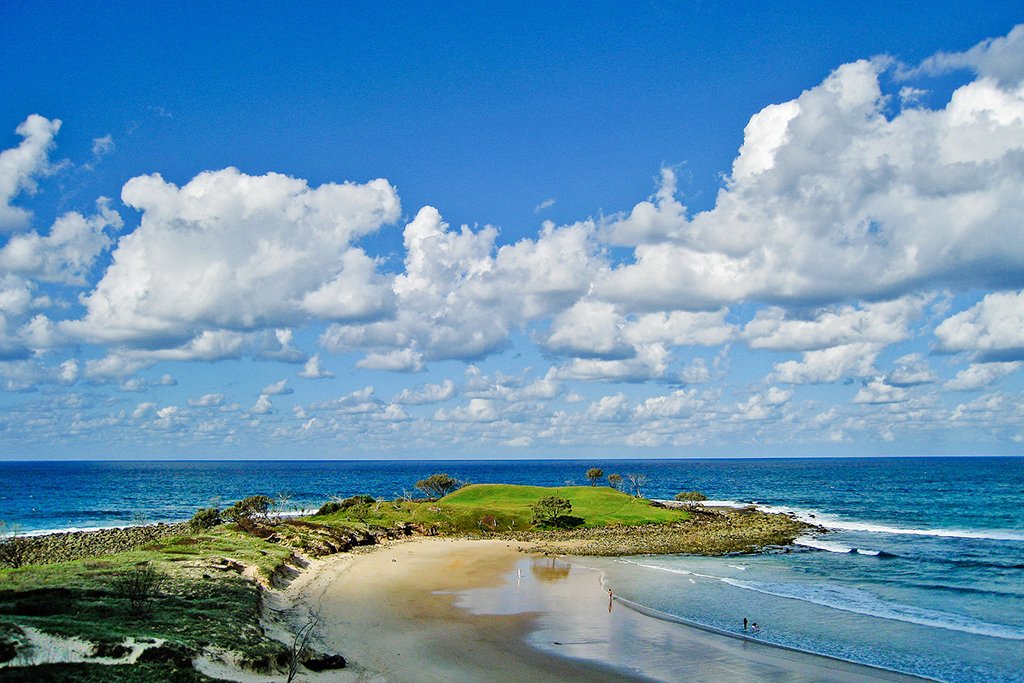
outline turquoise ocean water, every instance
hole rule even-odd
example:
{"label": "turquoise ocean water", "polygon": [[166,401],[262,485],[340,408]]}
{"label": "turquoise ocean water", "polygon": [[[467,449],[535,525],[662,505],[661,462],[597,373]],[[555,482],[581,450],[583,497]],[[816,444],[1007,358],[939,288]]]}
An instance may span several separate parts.
{"label": "turquoise ocean water", "polygon": [[604,572],[617,594],[666,616],[739,632],[743,616],[762,626],[758,639],[957,683],[1024,681],[1024,458],[884,458],[880,459],[788,459],[643,461],[345,462],[333,461],[0,463],[0,519],[31,532],[187,519],[196,508],[215,502],[228,503],[246,495],[290,492],[294,508],[316,507],[331,496],[361,493],[391,497],[412,489],[414,481],[438,470],[475,483],[496,482],[548,485],[583,482],[586,469],[597,464],[607,472],[640,472],[650,476],[646,496],[667,498],[681,490],[698,490],[729,505],[755,503],[772,510],[789,511],[832,530],[828,534],[803,537],[789,552],[719,558],[648,556],[587,561]]}

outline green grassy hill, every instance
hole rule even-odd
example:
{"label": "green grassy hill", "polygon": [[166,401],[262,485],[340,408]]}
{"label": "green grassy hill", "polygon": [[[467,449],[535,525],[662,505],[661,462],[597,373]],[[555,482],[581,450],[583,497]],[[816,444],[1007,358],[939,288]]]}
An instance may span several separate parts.
{"label": "green grassy hill", "polygon": [[437,505],[451,510],[460,516],[472,515],[481,518],[488,515],[498,518],[515,520],[517,529],[530,525],[533,505],[542,498],[552,496],[569,500],[572,505],[572,516],[581,518],[583,527],[593,527],[613,525],[632,525],[678,521],[688,518],[687,512],[651,506],[649,501],[635,497],[608,487],[576,486],[548,487],[494,484],[478,484],[464,487],[441,499]]}

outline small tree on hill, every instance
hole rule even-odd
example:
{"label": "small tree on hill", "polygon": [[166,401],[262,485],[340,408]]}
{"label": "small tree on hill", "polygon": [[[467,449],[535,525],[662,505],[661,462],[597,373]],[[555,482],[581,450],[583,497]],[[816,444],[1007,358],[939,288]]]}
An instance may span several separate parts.
{"label": "small tree on hill", "polygon": [[30,541],[22,535],[20,528],[16,525],[8,525],[4,522],[0,522],[0,565],[5,565],[12,568],[18,568],[27,563]]}
{"label": "small tree on hill", "polygon": [[558,526],[560,518],[568,515],[572,511],[572,506],[569,500],[553,496],[549,496],[541,499],[532,506],[533,518],[533,523],[543,525]]}
{"label": "small tree on hill", "polygon": [[594,467],[587,470],[586,475],[587,479],[590,480],[592,486],[596,486],[597,481],[603,477],[604,473],[602,469]]}
{"label": "small tree on hill", "polygon": [[166,581],[165,575],[150,565],[146,564],[121,573],[114,579],[113,588],[116,594],[129,602],[129,611],[132,616],[143,616],[148,613],[152,599],[156,596]]}
{"label": "small tree on hill", "polygon": [[237,523],[243,530],[251,532],[259,521],[269,521],[269,514],[273,500],[265,495],[257,495],[248,497],[232,505],[221,514],[224,519]]}
{"label": "small tree on hill", "polygon": [[194,534],[214,527],[222,523],[221,511],[215,507],[209,508],[202,508],[198,510],[189,522],[189,528]]}
{"label": "small tree on hill", "polygon": [[462,482],[446,474],[433,474],[426,478],[416,482],[415,487],[422,492],[428,497],[433,498],[440,498],[457,489],[462,485]]}
{"label": "small tree on hill", "polygon": [[621,485],[623,480],[622,476],[616,473],[614,473],[607,476],[609,485],[614,489],[618,490]]}
{"label": "small tree on hill", "polygon": [[626,473],[626,478],[634,492],[634,495],[638,498],[642,498],[642,490],[646,485],[649,477],[645,474],[633,473]]}

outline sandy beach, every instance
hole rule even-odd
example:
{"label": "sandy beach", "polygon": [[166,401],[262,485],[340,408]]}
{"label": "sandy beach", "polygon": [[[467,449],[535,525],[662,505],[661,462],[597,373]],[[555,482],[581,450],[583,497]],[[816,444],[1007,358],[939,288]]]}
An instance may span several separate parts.
{"label": "sandy beach", "polygon": [[922,679],[708,632],[646,616],[617,601],[608,609],[608,595],[598,572],[562,558],[527,555],[511,542],[420,538],[365,553],[319,561],[287,590],[290,598],[317,611],[323,620],[322,647],[343,654],[350,662],[349,674],[366,681],[566,681],[683,680],[692,681],[918,681]]}

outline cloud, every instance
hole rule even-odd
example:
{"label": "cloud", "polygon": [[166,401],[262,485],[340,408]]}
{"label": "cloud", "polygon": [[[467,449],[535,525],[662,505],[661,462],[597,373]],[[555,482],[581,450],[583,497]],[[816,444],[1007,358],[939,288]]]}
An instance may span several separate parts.
{"label": "cloud", "polygon": [[415,373],[424,370],[423,355],[413,349],[409,348],[382,353],[371,353],[356,363],[357,367],[365,369]]}
{"label": "cloud", "polygon": [[110,201],[102,196],[96,203],[98,213],[88,218],[77,212],[69,212],[62,215],[55,221],[47,235],[42,236],[34,231],[12,236],[0,250],[0,268],[12,273],[28,275],[40,280],[80,286],[84,286],[98,256],[111,246],[113,240],[107,233],[108,229],[118,230],[124,225],[120,215],[110,208]]}
{"label": "cloud", "polygon": [[1002,87],[1012,87],[1019,84],[1024,77],[1024,62],[1020,59],[1024,51],[1024,25],[1018,25],[1013,28],[1008,35],[985,40],[966,51],[953,53],[941,52],[924,60],[916,69],[906,69],[899,74],[906,79],[920,73],[937,75],[960,69],[969,69],[983,77],[995,79]]}
{"label": "cloud", "polygon": [[474,360],[505,348],[510,331],[528,322],[562,311],[585,294],[597,271],[605,266],[592,239],[593,227],[588,223],[557,228],[548,222],[536,239],[528,239],[496,248],[497,229],[487,226],[475,232],[464,226],[458,231],[450,229],[436,209],[426,206],[404,228],[405,271],[394,278],[395,310],[392,318],[364,324],[334,324],[318,340],[324,348],[338,354],[361,349],[369,354],[360,367],[407,371],[421,369],[423,361],[455,359]]}
{"label": "cloud", "polygon": [[951,316],[937,326],[935,334],[939,341],[938,349],[947,352],[974,352],[981,361],[993,360],[1006,361],[1024,359],[1024,290],[1017,292],[997,292],[986,295],[980,302],[969,309]]}
{"label": "cloud", "polygon": [[299,377],[311,379],[331,378],[335,376],[334,373],[320,367],[320,354],[313,354],[305,364],[303,368],[298,374]]}
{"label": "cloud", "polygon": [[447,378],[442,384],[424,384],[413,389],[405,388],[393,399],[393,403],[408,405],[419,405],[437,403],[448,400],[454,396],[456,392],[455,382]]}
{"label": "cloud", "polygon": [[818,309],[810,319],[792,319],[784,308],[772,307],[759,310],[753,319],[744,326],[742,335],[751,348],[777,350],[814,350],[854,343],[874,343],[888,345],[909,338],[908,325],[920,316],[923,308],[933,297],[923,296],[908,296],[890,301],[863,304],[858,308],[843,306]]}
{"label": "cloud", "polygon": [[113,353],[99,359],[85,361],[84,377],[94,381],[108,381],[114,379],[123,379],[135,373],[153,366],[153,361],[133,358]]}
{"label": "cloud", "polygon": [[249,412],[255,415],[262,415],[271,413],[273,410],[273,405],[268,395],[264,394],[261,394],[254,405]]}
{"label": "cloud", "polygon": [[332,400],[311,404],[308,409],[314,411],[328,411],[340,414],[357,414],[378,412],[382,403],[374,397],[375,390],[371,385]]}
{"label": "cloud", "polygon": [[[673,197],[675,175],[666,171],[656,201],[642,204],[620,220],[608,239],[615,243],[636,243],[634,262],[618,266],[595,283],[593,297],[633,309],[698,309],[751,300],[783,304],[836,303],[853,298],[896,298],[924,286],[990,287],[1024,278],[1024,247],[1015,218],[1024,211],[1024,168],[1018,162],[1024,146],[1024,91],[982,77],[957,89],[943,110],[910,109],[888,115],[878,76],[888,62],[863,60],[838,67],[827,79],[790,102],[768,107],[750,121],[740,153],[713,208],[689,218]],[[1020,63],[1024,54],[1015,41],[1011,50]]]}
{"label": "cloud", "polygon": [[100,159],[113,153],[115,146],[112,136],[109,133],[101,137],[94,138],[91,150],[95,162]]}
{"label": "cloud", "polygon": [[1016,361],[1014,362],[1006,362],[976,363],[957,373],[954,379],[947,381],[942,388],[952,391],[977,391],[988,387],[1000,379],[1014,372],[1022,366],[1024,362]]}
{"label": "cloud", "polygon": [[691,389],[687,390],[678,390],[667,396],[657,396],[645,399],[635,410],[636,417],[640,419],[675,419],[689,416],[703,407],[704,403],[697,396],[696,390]]}
{"label": "cloud", "polygon": [[194,399],[188,399],[188,405],[194,407],[210,407],[221,406],[226,398],[223,393],[208,393]]}
{"label": "cloud", "polygon": [[264,395],[272,396],[277,395],[285,395],[295,393],[291,388],[287,387],[287,379],[283,379],[264,387],[260,393]]}
{"label": "cloud", "polygon": [[898,403],[907,400],[907,391],[903,388],[892,386],[886,383],[884,378],[874,378],[866,385],[859,390],[853,399],[853,403],[860,404],[881,404]]}
{"label": "cloud", "polygon": [[557,373],[559,379],[589,380],[631,382],[642,382],[663,377],[668,369],[671,355],[664,344],[650,344],[638,347],[634,358],[623,360],[610,360],[577,358],[567,365],[560,368]]}
{"label": "cloud", "polygon": [[532,213],[539,213],[544,210],[553,206],[557,201],[553,198],[549,198],[542,201],[535,206]]}
{"label": "cloud", "polygon": [[804,352],[802,361],[787,361],[776,364],[772,377],[775,381],[793,384],[811,384],[834,383],[850,376],[863,377],[875,374],[873,364],[881,348],[878,344],[864,343],[854,343],[823,349]]}
{"label": "cloud", "polygon": [[20,193],[25,192],[30,194],[36,191],[35,179],[51,171],[48,155],[54,146],[54,139],[61,126],[61,121],[57,119],[50,120],[36,114],[32,114],[16,128],[16,133],[24,139],[17,147],[0,152],[0,231],[11,230],[20,230],[28,225],[31,215],[28,211],[11,205],[12,200]]}
{"label": "cloud", "polygon": [[919,354],[908,354],[897,359],[893,370],[884,377],[885,384],[895,387],[909,387],[937,382],[938,378]]}
{"label": "cloud", "polygon": [[[155,175],[134,177],[123,186],[122,201],[143,213],[139,228],[119,241],[110,266],[92,292],[82,299],[87,311],[83,319],[65,324],[68,333],[93,342],[115,342],[150,347],[175,348],[204,333],[289,325],[304,320],[306,295],[313,295],[317,306],[326,306],[327,293],[320,297],[315,294],[341,277],[346,288],[357,284],[347,278],[346,269],[361,258],[348,254],[351,242],[398,218],[399,202],[395,189],[382,179],[363,184],[325,184],[312,189],[305,181],[274,173],[252,177],[232,168],[202,173],[180,188]],[[374,282],[366,282],[368,291],[374,291]],[[330,289],[338,295],[345,287]]]}
{"label": "cloud", "polygon": [[633,410],[626,395],[621,392],[613,395],[607,395],[591,403],[586,412],[586,416],[591,419],[602,422],[622,422],[627,420],[631,417]]}
{"label": "cloud", "polygon": [[480,398],[472,398],[466,406],[457,407],[450,411],[439,409],[435,414],[435,419],[442,422],[449,421],[455,422],[488,423],[494,422],[510,416],[500,414],[497,405],[493,400]]}

